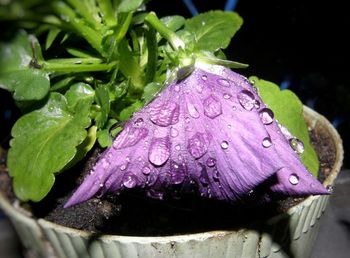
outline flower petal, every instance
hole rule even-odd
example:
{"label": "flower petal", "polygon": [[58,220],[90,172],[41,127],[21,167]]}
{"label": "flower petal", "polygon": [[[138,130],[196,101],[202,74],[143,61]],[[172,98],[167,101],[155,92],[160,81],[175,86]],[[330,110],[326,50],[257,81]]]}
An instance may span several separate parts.
{"label": "flower petal", "polygon": [[137,188],[143,190],[150,197],[161,199],[166,195],[180,194],[194,192],[204,197],[233,202],[245,197],[258,186],[274,178],[278,182],[270,187],[272,191],[287,195],[324,194],[328,192],[305,168],[274,119],[272,111],[267,108],[246,78],[225,68],[215,66],[215,73],[197,69],[185,79],[171,83],[154,100],[141,110],[135,113],[126,124],[124,129],[116,138],[112,146],[103,153],[90,174],[65,205],[65,208],[86,200],[96,195],[101,195],[107,192],[119,192]]}

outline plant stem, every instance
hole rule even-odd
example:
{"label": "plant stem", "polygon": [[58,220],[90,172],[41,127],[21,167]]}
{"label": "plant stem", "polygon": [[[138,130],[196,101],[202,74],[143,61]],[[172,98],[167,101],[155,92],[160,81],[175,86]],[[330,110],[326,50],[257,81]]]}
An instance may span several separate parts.
{"label": "plant stem", "polygon": [[44,71],[56,73],[72,73],[87,72],[108,71],[115,67],[117,63],[116,62],[106,63],[102,63],[102,60],[97,58],[69,58],[65,59],[54,59],[45,61],[41,64]]}
{"label": "plant stem", "polygon": [[145,18],[145,22],[146,20],[156,31],[160,33],[161,36],[168,40],[174,50],[185,49],[185,45],[181,38],[176,35],[176,33],[171,30],[164,25],[158,18],[154,12],[150,12]]}

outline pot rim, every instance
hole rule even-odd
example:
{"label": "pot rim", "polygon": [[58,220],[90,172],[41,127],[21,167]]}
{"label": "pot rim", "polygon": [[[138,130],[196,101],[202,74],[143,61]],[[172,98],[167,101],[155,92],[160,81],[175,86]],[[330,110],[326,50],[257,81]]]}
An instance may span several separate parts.
{"label": "pot rim", "polygon": [[[113,241],[126,242],[149,243],[157,242],[159,243],[180,242],[184,242],[190,240],[196,240],[201,241],[210,238],[222,238],[234,232],[238,233],[247,231],[247,229],[244,228],[236,230],[218,230],[195,233],[170,235],[164,236],[129,236],[105,234],[99,237],[100,240],[108,242]],[[309,125],[311,128],[315,127],[318,123],[322,123],[333,137],[336,150],[336,159],[331,172],[322,184],[325,186],[334,185],[334,182],[341,168],[344,154],[341,138],[337,131],[325,117],[308,107],[304,106],[303,111],[310,118]],[[0,192],[0,201],[2,208],[6,209],[12,215],[16,216],[20,219],[36,224],[41,228],[52,228],[63,233],[82,236],[82,237],[87,238],[93,236],[93,232],[66,227],[43,219],[35,219],[26,215],[25,212],[12,206]],[[304,206],[309,206],[312,202],[320,197],[319,195],[307,197],[305,200],[292,207],[285,213],[277,215],[269,219],[272,221],[277,219],[282,216],[291,215],[302,210]]]}

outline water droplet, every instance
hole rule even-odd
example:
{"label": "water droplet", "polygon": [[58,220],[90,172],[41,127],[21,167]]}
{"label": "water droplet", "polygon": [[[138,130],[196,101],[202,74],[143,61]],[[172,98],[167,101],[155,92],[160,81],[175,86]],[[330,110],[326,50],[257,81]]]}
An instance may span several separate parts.
{"label": "water droplet", "polygon": [[203,81],[206,81],[208,79],[207,75],[202,75],[201,77]]}
{"label": "water droplet", "polygon": [[273,122],[274,114],[271,109],[267,108],[263,108],[259,113],[259,115],[263,124],[267,125],[272,123]]}
{"label": "water droplet", "polygon": [[271,138],[269,137],[265,137],[262,142],[263,147],[267,148],[271,146],[272,144]]}
{"label": "water droplet", "polygon": [[175,150],[179,151],[180,149],[181,151],[181,146],[180,145],[176,145],[175,148]]}
{"label": "water droplet", "polygon": [[302,154],[304,151],[304,146],[303,142],[296,138],[291,138],[289,141],[290,145],[294,151],[298,154]]}
{"label": "water droplet", "polygon": [[212,167],[216,165],[216,159],[214,158],[209,157],[206,162],[206,164],[208,167]]}
{"label": "water droplet", "polygon": [[204,86],[200,84],[198,84],[195,86],[198,92],[198,93],[202,93],[204,88]]}
{"label": "water droplet", "polygon": [[173,161],[172,160],[170,167],[171,179],[171,183],[174,184],[179,184],[183,182],[185,178],[185,172],[183,168],[183,166],[181,166],[175,162]]}
{"label": "water droplet", "polygon": [[104,186],[103,183],[99,183],[101,184],[98,186],[102,188]]}
{"label": "water droplet", "polygon": [[133,123],[137,126],[141,126],[142,125],[144,121],[143,118],[140,118],[136,119],[137,120]]}
{"label": "water droplet", "polygon": [[123,171],[127,169],[128,164],[126,164],[128,163],[124,164],[120,166],[120,170]]}
{"label": "water droplet", "polygon": [[199,118],[200,116],[200,115],[198,111],[196,106],[191,103],[188,103],[187,105],[188,111],[191,117],[195,118]]}
{"label": "water droplet", "polygon": [[280,124],[278,124],[282,133],[283,134],[285,138],[289,140],[289,139],[293,138],[293,136],[286,127],[285,127]]}
{"label": "water droplet", "polygon": [[206,133],[204,133],[196,132],[188,141],[187,150],[193,157],[197,159],[203,156],[207,151],[211,138],[211,136]]}
{"label": "water droplet", "polygon": [[129,172],[128,172],[124,174],[122,181],[123,181],[123,185],[128,188],[134,188],[137,184],[137,178],[133,173]]}
{"label": "water droplet", "polygon": [[160,166],[164,164],[168,159],[170,155],[170,147],[171,145],[169,137],[165,137],[161,138],[153,138],[150,147],[148,155],[149,160],[152,164],[156,166]]}
{"label": "water droplet", "polygon": [[260,108],[260,102],[257,100],[255,100],[254,105],[255,108],[258,109]]}
{"label": "water droplet", "polygon": [[221,144],[221,148],[223,149],[227,149],[229,147],[229,143],[226,141],[222,141]]}
{"label": "water droplet", "polygon": [[327,185],[326,188],[329,193],[333,193],[334,189],[332,185]]}
{"label": "water droplet", "polygon": [[213,172],[213,179],[217,181],[219,180],[220,176],[220,174],[218,170],[216,168]]}
{"label": "water droplet", "polygon": [[148,175],[150,174],[151,170],[148,166],[144,166],[146,167],[143,167],[142,172],[143,174]]}
{"label": "water droplet", "polygon": [[237,96],[240,103],[243,108],[249,111],[253,109],[255,106],[255,98],[254,94],[247,90],[242,90],[239,94],[238,92],[238,96]]}
{"label": "water droplet", "polygon": [[179,105],[173,102],[169,101],[168,102],[157,104],[152,105],[150,109],[149,110],[149,116],[151,121],[155,124],[159,126],[163,126],[163,127],[175,124],[179,121]]}
{"label": "water droplet", "polygon": [[250,78],[249,82],[252,86],[253,85],[255,84],[255,80],[251,79]]}
{"label": "water droplet", "polygon": [[179,92],[180,90],[180,86],[177,84],[174,85],[174,90],[175,92]]}
{"label": "water droplet", "polygon": [[186,117],[185,120],[186,123],[189,123],[190,122],[190,118],[188,117]]}
{"label": "water droplet", "polygon": [[128,147],[133,146],[139,142],[140,140],[145,138],[148,134],[148,129],[144,128],[140,128],[131,126],[126,126],[117,137],[114,141],[113,144],[113,148],[116,149],[120,149]]}
{"label": "water droplet", "polygon": [[227,79],[221,78],[216,81],[222,86],[229,87],[230,85],[230,83]]}
{"label": "water droplet", "polygon": [[161,192],[151,189],[152,190],[147,191],[147,196],[154,199],[163,200],[164,196],[165,195]]}
{"label": "water droplet", "polygon": [[229,99],[233,96],[231,94],[227,93],[226,93],[223,95],[224,99]]}
{"label": "water droplet", "polygon": [[236,106],[232,106],[233,111],[236,111],[237,109],[237,107]]}
{"label": "water droplet", "polygon": [[289,182],[293,185],[297,185],[299,182],[299,177],[295,174],[291,174],[289,177]]}
{"label": "water droplet", "polygon": [[179,133],[177,129],[175,128],[171,128],[170,133],[171,137],[173,137],[173,138],[177,137]]}
{"label": "water droplet", "polygon": [[233,127],[231,126],[233,125],[229,124],[226,126],[230,129]]}
{"label": "water droplet", "polygon": [[50,105],[48,107],[48,111],[51,112],[54,110],[54,106]]}
{"label": "water droplet", "polygon": [[107,169],[109,167],[110,163],[106,158],[102,158],[99,162],[101,163],[103,169]]}
{"label": "water droplet", "polygon": [[212,119],[222,114],[222,107],[220,102],[217,98],[212,95],[211,95],[203,101],[204,113],[207,116]]}

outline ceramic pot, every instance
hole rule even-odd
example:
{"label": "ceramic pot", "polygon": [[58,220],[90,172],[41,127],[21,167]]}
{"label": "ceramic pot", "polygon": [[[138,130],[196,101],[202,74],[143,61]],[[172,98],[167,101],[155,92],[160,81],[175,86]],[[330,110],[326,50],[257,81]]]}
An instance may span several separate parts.
{"label": "ceramic pot", "polygon": [[[38,257],[76,258],[80,257],[89,258],[150,257],[170,257],[183,258],[196,257],[200,258],[241,257],[300,257],[304,258],[310,255],[317,235],[321,217],[326,207],[329,196],[311,196],[291,208],[285,213],[274,217],[264,222],[256,229],[248,229],[244,228],[233,231],[214,231],[192,234],[161,237],[147,237],[108,235],[95,237],[90,233],[58,225],[42,219],[35,220],[22,210],[9,203],[4,196],[0,194],[0,206],[11,220],[25,248],[31,249],[31,253]],[[304,106],[304,116],[310,128],[321,128],[333,141],[336,153],[336,161],[329,175],[323,183],[327,188],[332,186],[342,165],[343,153],[342,143],[339,135],[330,123],[323,116]]]}

